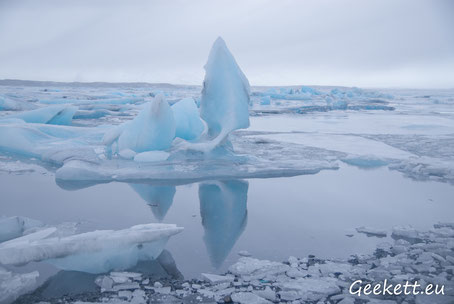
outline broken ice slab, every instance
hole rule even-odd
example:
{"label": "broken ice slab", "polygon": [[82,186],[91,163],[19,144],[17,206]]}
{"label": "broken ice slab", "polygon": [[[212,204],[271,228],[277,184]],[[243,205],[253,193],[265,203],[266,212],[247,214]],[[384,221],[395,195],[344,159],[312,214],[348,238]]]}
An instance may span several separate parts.
{"label": "broken ice slab", "polygon": [[203,273],[200,275],[209,282],[213,284],[217,284],[229,282],[229,283],[234,281],[234,276],[230,275],[219,275],[213,274]]}
{"label": "broken ice slab", "polygon": [[77,110],[77,107],[64,105],[56,105],[37,109],[7,116],[4,118],[16,118],[22,120],[27,123],[40,123],[44,124],[65,125],[71,125],[73,117]]}
{"label": "broken ice slab", "polygon": [[0,266],[0,303],[6,303],[11,302],[16,299],[19,295],[29,291],[33,289],[36,284],[36,280],[39,276],[38,271],[34,271],[29,273],[13,273],[7,270]]}
{"label": "broken ice slab", "polygon": [[0,243],[6,241],[19,237],[23,235],[28,231],[34,228],[43,226],[43,224],[39,221],[31,219],[26,217],[18,216],[11,217],[0,217]]}
{"label": "broken ice slab", "polygon": [[255,279],[262,279],[268,276],[275,276],[279,274],[284,273],[291,268],[287,265],[279,262],[275,262],[266,260],[260,260],[248,257],[243,257],[238,260],[238,262],[229,267],[229,271],[237,276],[249,276]]}
{"label": "broken ice slab", "polygon": [[103,273],[113,269],[118,270],[131,268],[140,261],[156,259],[162,251],[169,237],[181,232],[183,228],[170,224],[144,224],[121,230],[101,230],[62,237],[50,237],[46,235],[35,237],[40,231],[15,239],[0,244],[0,263],[5,264],[21,265],[34,261],[45,261],[65,270],[74,270],[92,273]]}
{"label": "broken ice slab", "polygon": [[385,230],[369,227],[362,226],[362,227],[355,228],[358,233],[362,233],[367,235],[369,236],[386,237],[387,235],[387,231]]}

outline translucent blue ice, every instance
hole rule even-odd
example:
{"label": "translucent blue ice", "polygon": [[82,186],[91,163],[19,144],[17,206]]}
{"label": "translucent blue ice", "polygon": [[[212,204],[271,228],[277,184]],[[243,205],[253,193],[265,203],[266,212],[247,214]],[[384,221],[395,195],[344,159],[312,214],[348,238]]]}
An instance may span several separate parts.
{"label": "translucent blue ice", "polygon": [[166,150],[170,147],[175,136],[175,122],[173,113],[167,101],[165,101],[162,95],[158,95],[153,101],[145,105],[141,112],[131,121],[129,121],[115,129],[108,132],[104,138],[104,143],[109,145],[116,141],[118,145],[118,151],[130,149],[136,152],[142,152],[156,150]]}
{"label": "translucent blue ice", "polygon": [[184,98],[176,103],[171,107],[173,111],[174,116],[176,125],[176,137],[178,137],[187,140],[192,140],[197,139],[201,135],[205,128],[204,124],[200,118],[199,111],[195,102],[193,98]]}
{"label": "translucent blue ice", "polygon": [[206,72],[202,94],[200,109],[201,117],[207,122],[209,135],[213,138],[220,136],[221,137],[219,141],[226,137],[231,131],[249,127],[249,100],[250,86],[248,80],[239,67],[234,58],[228,49],[223,39],[219,37],[215,42],[212,48],[207,62],[205,66]]}

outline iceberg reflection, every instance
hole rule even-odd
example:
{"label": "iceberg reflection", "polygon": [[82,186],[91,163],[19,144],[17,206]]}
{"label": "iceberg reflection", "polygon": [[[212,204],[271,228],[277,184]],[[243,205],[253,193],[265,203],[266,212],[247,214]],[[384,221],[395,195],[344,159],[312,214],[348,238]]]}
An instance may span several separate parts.
{"label": "iceberg reflection", "polygon": [[248,182],[240,180],[231,180],[229,181],[224,181],[206,182],[199,184],[199,189],[200,209],[202,220],[202,224],[205,231],[204,239],[212,265],[217,268],[222,264],[247,225],[247,202]]}
{"label": "iceberg reflection", "polygon": [[130,183],[131,188],[136,192],[137,192],[142,199],[145,200],[150,207],[154,215],[157,220],[162,221],[164,218],[173,202],[174,197],[176,190],[175,186],[158,186],[146,184],[136,184]]}

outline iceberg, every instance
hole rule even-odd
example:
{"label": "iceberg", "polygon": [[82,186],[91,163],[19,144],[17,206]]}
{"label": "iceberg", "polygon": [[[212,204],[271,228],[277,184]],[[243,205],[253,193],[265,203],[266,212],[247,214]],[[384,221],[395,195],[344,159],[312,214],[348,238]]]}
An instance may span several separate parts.
{"label": "iceberg", "polygon": [[0,96],[0,111],[13,111],[30,110],[34,108],[34,105],[24,101],[13,100],[5,97]]}
{"label": "iceberg", "polygon": [[136,265],[139,261],[156,259],[162,251],[169,237],[181,232],[183,228],[170,224],[143,224],[120,230],[100,230],[67,236],[54,236],[57,230],[55,227],[47,228],[0,244],[0,263],[6,265],[20,265],[35,261],[45,261],[54,265],[63,270],[72,270],[93,273],[103,273],[114,269],[118,270],[127,269]]}
{"label": "iceberg", "polygon": [[249,118],[250,86],[248,81],[228,49],[223,39],[219,37],[214,43],[209,55],[208,61],[205,66],[206,73],[202,93],[200,108],[200,114],[202,118],[207,124],[209,137],[213,141],[212,145],[216,146],[224,141],[229,133],[235,130],[249,127]]}
{"label": "iceberg", "polygon": [[117,141],[119,151],[130,149],[136,152],[142,152],[156,150],[166,150],[170,147],[175,136],[175,122],[173,113],[167,101],[165,101],[162,95],[158,95],[153,101],[145,105],[141,112],[131,121],[127,122],[106,134],[103,140],[104,144],[111,145]]}
{"label": "iceberg", "polygon": [[39,272],[35,271],[28,273],[14,273],[5,269],[0,266],[0,303],[6,303],[14,301],[18,296],[22,294],[30,291],[36,286],[37,280],[39,276]]}
{"label": "iceberg", "polygon": [[260,101],[260,104],[263,105],[269,105],[271,104],[271,100],[270,96],[263,96]]}
{"label": "iceberg", "polygon": [[185,98],[172,105],[171,109],[172,108],[175,120],[176,126],[176,132],[175,136],[187,140],[193,140],[199,138],[205,129],[205,125],[201,119],[197,106],[193,98]]}
{"label": "iceberg", "polygon": [[244,230],[247,224],[247,204],[248,182],[239,180],[232,180],[230,181],[222,181],[210,183],[200,183],[199,188],[200,209],[202,220],[202,224],[205,231],[204,239],[213,267],[220,267]]}
{"label": "iceberg", "polygon": [[44,124],[65,125],[71,125],[72,121],[74,115],[78,109],[77,107],[64,105],[59,105],[55,106],[51,106],[37,109],[16,114],[8,116],[4,118],[17,118],[22,120],[27,123],[40,123]]}
{"label": "iceberg", "polygon": [[0,218],[0,243],[6,241],[19,237],[23,235],[28,231],[34,228],[44,226],[40,221],[35,220],[25,217],[17,216],[13,216],[15,217]]}

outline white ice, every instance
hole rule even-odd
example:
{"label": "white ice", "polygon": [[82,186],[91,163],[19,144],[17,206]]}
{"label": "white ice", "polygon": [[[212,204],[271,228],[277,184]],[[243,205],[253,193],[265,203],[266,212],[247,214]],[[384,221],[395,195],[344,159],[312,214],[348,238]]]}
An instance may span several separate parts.
{"label": "white ice", "polygon": [[16,216],[12,217],[0,217],[0,243],[12,239],[19,237],[30,231],[34,228],[44,226],[40,221],[34,220],[26,217]]}
{"label": "white ice", "polygon": [[100,273],[109,271],[113,269],[126,269],[135,265],[138,261],[154,259],[161,253],[169,237],[181,232],[182,228],[169,224],[144,224],[121,230],[100,230],[67,236],[54,236],[56,228],[48,228],[0,244],[0,263],[6,265],[20,265],[35,261],[45,261],[65,270],[73,270],[94,273]]}
{"label": "white ice", "polygon": [[29,273],[14,273],[5,269],[0,266],[0,303],[8,303],[13,301],[20,295],[27,292],[31,291],[36,285],[36,281],[39,276],[38,271],[34,271]]}

